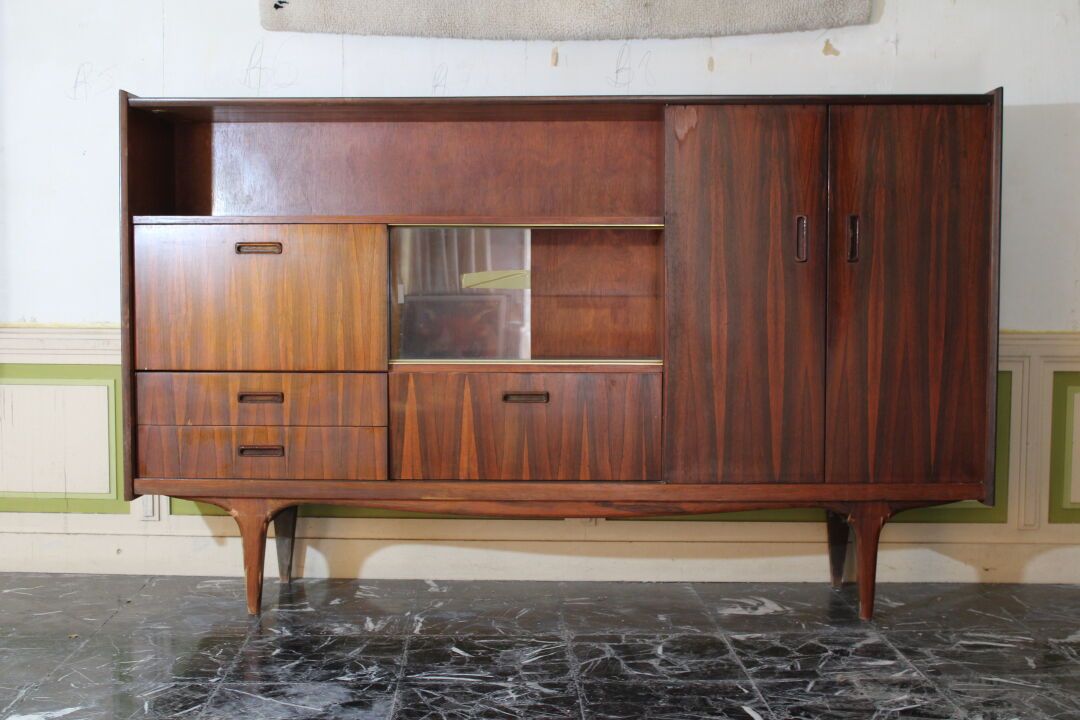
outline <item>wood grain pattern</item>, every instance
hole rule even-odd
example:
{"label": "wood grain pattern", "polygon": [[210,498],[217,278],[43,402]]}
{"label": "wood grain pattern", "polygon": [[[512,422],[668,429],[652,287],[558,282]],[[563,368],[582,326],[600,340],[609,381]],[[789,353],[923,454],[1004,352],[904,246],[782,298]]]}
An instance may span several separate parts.
{"label": "wood grain pattern", "polygon": [[578,481],[556,482],[425,481],[353,482],[311,481],[298,485],[278,480],[190,479],[138,477],[135,484],[139,492],[183,496],[190,493],[243,497],[264,497],[317,498],[319,502],[336,501],[413,500],[417,502],[438,501],[492,501],[526,503],[537,502],[585,502],[596,501],[630,503],[669,503],[673,514],[685,503],[711,503],[764,502],[787,508],[807,502],[823,508],[830,503],[886,500],[893,502],[943,503],[981,497],[982,484],[943,483],[939,484],[918,483],[898,484],[879,483],[719,484],[671,484],[651,482],[592,482]]}
{"label": "wood grain pattern", "polygon": [[[826,210],[826,116],[824,108],[797,106],[669,107],[666,118],[667,153],[666,300],[664,479],[670,483],[816,482],[822,479],[823,457],[825,244]],[[807,217],[807,262],[796,261],[797,216]]]}
{"label": "wood grain pattern", "polygon": [[178,183],[188,179],[194,186],[177,188],[177,197],[185,200],[175,214],[254,215],[434,215],[515,217],[520,216],[662,216],[662,127],[658,121],[614,121],[522,122],[506,121],[384,123],[214,123],[206,127],[208,142],[194,129],[179,136],[177,152],[196,165],[205,164],[206,172],[178,175]]}
{"label": "wood grain pattern", "polygon": [[[363,426],[385,426],[387,422],[387,381],[384,373],[183,373],[141,372],[137,377],[139,397],[138,423],[142,425],[206,425]],[[258,402],[258,393],[280,393],[280,402]]]}
{"label": "wood grain pattern", "polygon": [[531,348],[534,359],[641,359],[660,358],[662,351],[662,302],[659,296],[618,297],[604,296],[532,296]]}
{"label": "wood grain pattern", "polygon": [[[302,480],[382,480],[387,478],[386,428],[242,427],[195,427],[139,426],[138,433],[140,452],[138,464],[140,477]],[[241,446],[281,446],[284,454],[279,457],[244,457],[237,452]]]}
{"label": "wood grain pattern", "polygon": [[241,537],[245,578],[247,609],[250,615],[260,614],[263,583],[266,541],[268,528],[270,521],[290,511],[295,516],[295,502],[267,498],[249,499],[206,497],[192,498],[192,500],[212,504],[222,508],[236,520]]}
{"label": "wood grain pattern", "polygon": [[[657,374],[615,374],[467,373],[390,373],[391,431],[393,478],[407,480],[531,480],[618,481],[659,479],[661,379]],[[545,403],[504,403],[506,392],[548,392],[550,400]]]}
{"label": "wood grain pattern", "polygon": [[[387,369],[387,240],[384,226],[312,225],[236,226],[136,226],[135,235],[136,364],[139,370],[270,371],[368,371]],[[281,242],[281,254],[237,254],[236,243]]]}
{"label": "wood grain pattern", "polygon": [[532,356],[539,359],[594,358],[659,358],[662,351],[662,270],[663,264],[661,231],[640,229],[535,229],[531,233]]}
{"label": "wood grain pattern", "polygon": [[120,204],[121,292],[121,397],[123,421],[122,459],[124,499],[129,501],[135,498],[133,483],[137,450],[134,430],[137,400],[134,373],[135,324],[134,319],[134,250],[132,216],[172,208],[174,189],[172,173],[163,170],[171,167],[173,151],[173,125],[149,113],[132,111],[128,103],[135,97],[124,91],[119,91]]}
{"label": "wood grain pattern", "polygon": [[[829,275],[826,479],[830,482],[991,482],[994,470],[987,447],[994,444],[988,407],[994,404],[996,366],[991,365],[989,347],[995,334],[996,304],[991,297],[997,251],[992,237],[992,112],[990,107],[934,105],[932,106],[831,107],[831,168],[832,208]],[[852,215],[858,217],[858,261],[848,259]]]}
{"label": "wood grain pattern", "polygon": [[753,104],[803,105],[836,102],[848,104],[908,104],[912,103],[987,104],[987,96],[978,94],[892,94],[818,95],[718,95],[582,96],[568,97],[548,96],[407,98],[132,98],[131,107],[143,112],[153,111],[175,122],[209,121],[230,122],[344,122],[367,121],[395,122],[434,121],[522,120],[555,122],[569,120],[659,120],[666,105]]}

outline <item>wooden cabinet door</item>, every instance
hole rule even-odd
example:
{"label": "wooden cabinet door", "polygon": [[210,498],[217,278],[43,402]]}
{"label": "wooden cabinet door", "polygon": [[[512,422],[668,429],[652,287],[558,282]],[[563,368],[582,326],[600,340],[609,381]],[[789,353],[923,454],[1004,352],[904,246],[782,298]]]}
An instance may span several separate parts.
{"label": "wooden cabinet door", "polygon": [[773,105],[670,106],[666,113],[667,158],[665,256],[664,478],[673,483],[817,482],[822,480],[825,353],[827,110],[821,106]]}
{"label": "wooden cabinet door", "polygon": [[139,225],[135,229],[134,255],[135,299],[135,363],[138,370],[240,371],[375,371],[387,369],[387,234],[385,226],[334,224]]}
{"label": "wooden cabinet door", "polygon": [[831,218],[829,272],[826,480],[832,482],[989,482],[993,471],[991,439],[996,366],[996,250],[993,230],[993,109],[987,105],[837,105],[830,109]]}

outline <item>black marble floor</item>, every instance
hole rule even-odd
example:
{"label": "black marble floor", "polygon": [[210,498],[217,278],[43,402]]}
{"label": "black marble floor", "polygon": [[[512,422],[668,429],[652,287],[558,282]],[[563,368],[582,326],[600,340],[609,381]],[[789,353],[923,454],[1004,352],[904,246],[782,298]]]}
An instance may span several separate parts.
{"label": "black marble floor", "polygon": [[0,717],[42,720],[96,718],[424,718],[629,719],[738,718],[743,720],[855,718],[1080,719],[1080,586],[881,585],[875,623],[858,621],[851,589],[838,593],[821,584],[560,583],[297,581],[286,587],[268,581],[262,619],[248,620],[239,579],[0,574]]}

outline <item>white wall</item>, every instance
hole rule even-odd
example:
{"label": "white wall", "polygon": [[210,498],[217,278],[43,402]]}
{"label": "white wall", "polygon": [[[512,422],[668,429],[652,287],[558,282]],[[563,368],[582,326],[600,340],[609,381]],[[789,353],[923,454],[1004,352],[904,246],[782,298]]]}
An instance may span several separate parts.
{"label": "white wall", "polygon": [[[1078,0],[879,0],[874,25],[818,32],[709,40],[576,43],[441,41],[265,33],[259,26],[256,0],[0,0],[0,323],[116,323],[119,319],[117,88],[147,96],[434,95],[907,92],[983,92],[1003,84],[1006,96],[1002,327],[1015,329],[1080,330],[1080,29]],[[827,39],[840,55],[823,54]]]}

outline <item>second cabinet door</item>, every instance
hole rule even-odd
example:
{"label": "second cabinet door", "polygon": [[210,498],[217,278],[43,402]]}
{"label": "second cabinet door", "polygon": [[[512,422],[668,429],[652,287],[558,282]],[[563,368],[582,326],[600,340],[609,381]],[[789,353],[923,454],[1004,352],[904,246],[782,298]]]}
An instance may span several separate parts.
{"label": "second cabinet door", "polygon": [[831,482],[992,482],[992,426],[995,379],[996,314],[993,295],[997,264],[992,231],[993,133],[992,108],[987,105],[839,105],[830,108],[831,222],[828,291],[828,345],[826,479]]}
{"label": "second cabinet door", "polygon": [[664,478],[671,483],[817,482],[823,479],[824,424],[826,243],[827,111],[823,106],[773,105],[669,106],[666,115],[667,156],[665,262]]}

